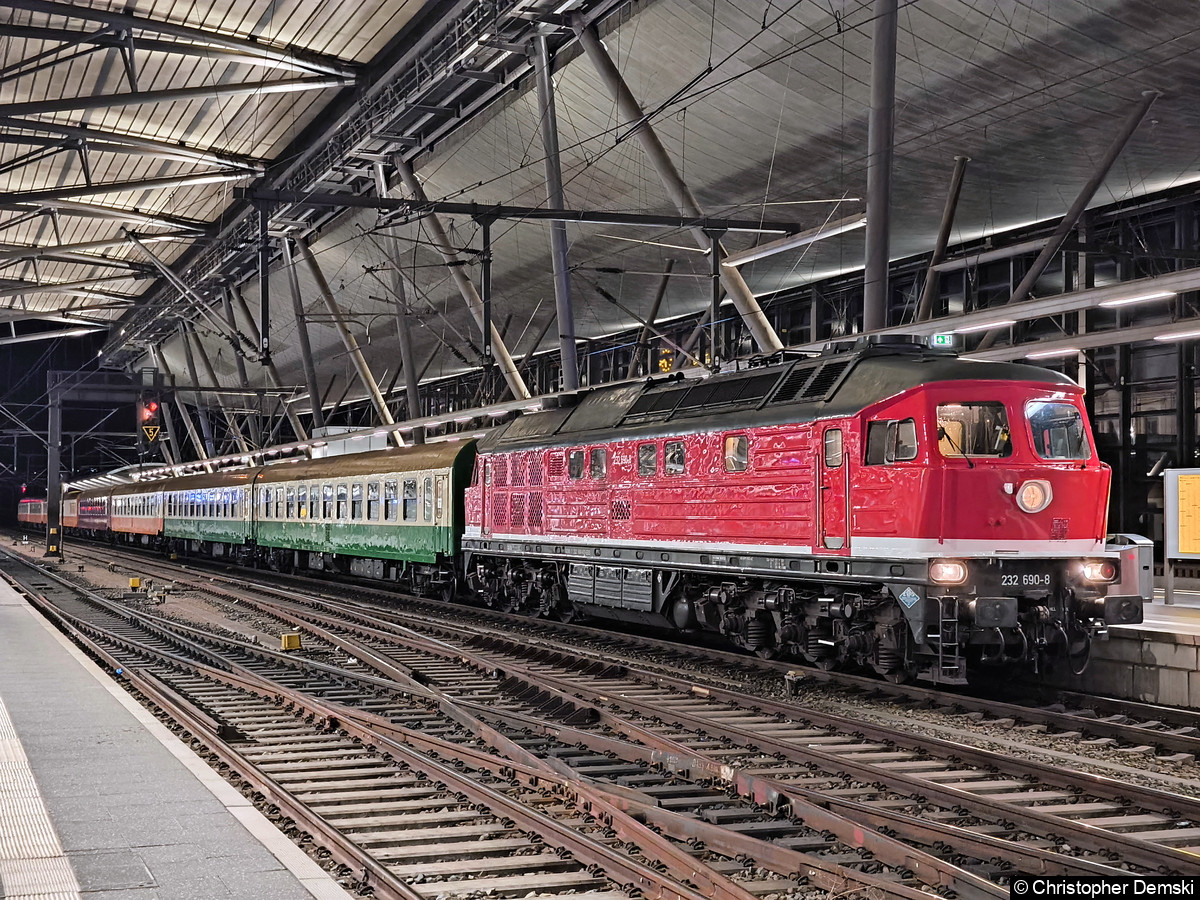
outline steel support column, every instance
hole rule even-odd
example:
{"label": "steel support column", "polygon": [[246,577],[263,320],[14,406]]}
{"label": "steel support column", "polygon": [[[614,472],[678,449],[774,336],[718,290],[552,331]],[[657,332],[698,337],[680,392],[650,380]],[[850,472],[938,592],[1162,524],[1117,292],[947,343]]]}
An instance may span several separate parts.
{"label": "steel support column", "polygon": [[312,425],[314,430],[324,428],[325,421],[311,346],[295,264],[292,241],[285,238],[281,243],[290,289],[299,345],[312,414]]}
{"label": "steel support column", "polygon": [[[256,346],[261,342],[261,336],[259,330],[244,298],[240,291],[233,289],[231,293],[248,325]],[[304,441],[308,439],[308,432],[303,426],[298,414],[291,408],[291,404],[283,402],[283,408],[296,436],[299,441]],[[277,368],[272,361],[268,361],[266,365],[268,376],[273,386],[280,391],[285,390],[283,383]]]}
{"label": "steel support column", "polygon": [[[178,392],[172,391],[172,395],[177,411],[185,426],[192,444],[196,451],[198,459],[204,462],[206,471],[212,472],[213,468],[207,461],[210,457],[206,454],[203,442],[182,401],[179,396]],[[157,367],[164,377],[164,381],[173,381],[173,375],[159,346],[155,345],[150,349]],[[178,445],[178,456],[182,463],[182,446]]]}
{"label": "steel support column", "polygon": [[[394,420],[383,396],[368,366],[356,339],[349,329],[330,288],[311,249],[304,240],[298,240],[297,247],[310,270],[342,341],[354,364],[358,375],[372,402],[381,421],[386,425],[394,425]],[[391,437],[399,447],[405,446],[402,437],[396,432],[392,432]]]}
{"label": "steel support column", "polygon": [[[193,400],[203,436],[205,449],[207,457],[212,457],[217,455],[211,424],[208,418],[206,404],[198,391],[193,390]],[[190,339],[193,335],[190,325],[181,321],[179,330],[189,376],[191,383],[194,387],[200,384]]]}
{"label": "steel support column", "polygon": [[[240,385],[243,390],[250,390],[250,383],[244,357],[239,343],[231,337],[229,341],[232,351]],[[230,289],[226,288],[222,293],[223,307],[226,319],[231,329],[236,333],[238,329]],[[247,424],[250,431],[252,444],[257,448],[262,446],[261,433],[258,412],[247,415]]]}
{"label": "steel support column", "polygon": [[[405,381],[408,419],[420,418],[422,414],[419,386],[419,378],[412,340],[404,279],[400,270],[393,270],[394,290],[396,301],[396,319],[402,371]],[[424,428],[415,428],[411,439],[414,444],[424,444]]]}
{"label": "steel support column", "polygon": [[[649,341],[669,285],[671,276],[675,263],[674,258],[668,258],[665,263],[664,270],[649,313],[632,354],[626,374],[626,378],[638,375],[642,357],[649,352],[648,347]],[[652,369],[651,360],[646,358],[644,374],[650,374]]]}
{"label": "steel support column", "polygon": [[897,34],[897,0],[875,0],[870,114],[869,118],[867,186],[867,222],[865,240],[865,263],[863,329],[867,332],[887,326],[891,180],[894,136],[895,80]]}
{"label": "steel support column", "polygon": [[[61,464],[62,422],[62,390],[55,384],[48,384],[47,487],[47,517],[46,536],[44,556],[60,559],[63,557],[61,534],[61,501],[62,487]],[[48,382],[53,377],[54,373],[47,373]]]}
{"label": "steel support column", "polygon": [[[533,41],[534,57],[537,75],[537,90],[543,143],[548,207],[552,209],[565,209],[565,200],[562,182],[556,114],[547,36],[540,31]],[[558,319],[563,391],[573,391],[579,388],[579,377],[568,260],[568,249],[565,222],[556,221],[551,224],[550,233],[557,319]]]}
{"label": "steel support column", "polygon": [[924,321],[932,317],[933,305],[938,293],[939,281],[939,273],[936,267],[944,259],[955,214],[969,157],[960,155],[955,157],[955,166],[934,249],[929,264],[922,293],[916,313],[916,321]]}
{"label": "steel support column", "polygon": [[[448,265],[449,273],[481,330],[484,322],[483,303],[476,288],[463,270],[461,258],[450,242],[438,214],[431,214],[423,220],[442,258]],[[511,392],[517,400],[530,398],[530,393],[498,331],[493,324],[485,333],[489,335],[493,357],[499,365]],[[394,154],[393,163],[410,198],[420,202],[427,202],[427,198],[410,164],[399,154]]]}
{"label": "steel support column", "polygon": [[[226,422],[227,428],[230,432],[240,452],[249,454],[250,448],[233,413],[227,409],[223,396],[219,393],[214,393],[214,399]],[[194,328],[190,328],[190,336],[195,345],[195,351],[199,359],[210,385],[217,387],[221,386],[207,351]]]}
{"label": "steel support column", "polygon": [[[1009,299],[1008,303],[1021,302],[1029,296],[1041,275],[1059,251],[1071,231],[1076,225],[1118,157],[1160,93],[1156,91],[1144,91],[1138,103],[1122,125],[1120,132],[1109,146],[1093,173]],[[980,350],[990,348],[1003,330],[995,329],[986,333],[978,346]]]}
{"label": "steel support column", "polygon": [[[655,170],[672,201],[682,214],[699,218],[703,217],[700,207],[651,126],[642,108],[626,84],[593,28],[586,25],[582,17],[575,15],[573,19],[573,28],[586,54],[617,103],[624,124],[629,125]],[[737,268],[722,265],[721,280],[759,349],[766,354],[781,350],[783,345]],[[702,249],[724,256],[723,248],[698,229],[692,229],[693,237]]]}

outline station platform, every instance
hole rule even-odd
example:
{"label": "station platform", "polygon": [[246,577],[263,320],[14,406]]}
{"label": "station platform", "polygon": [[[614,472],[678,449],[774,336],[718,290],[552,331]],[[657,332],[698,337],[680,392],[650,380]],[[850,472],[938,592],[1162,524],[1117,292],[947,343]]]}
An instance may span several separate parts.
{"label": "station platform", "polygon": [[38,614],[11,586],[0,580],[0,898],[7,900],[272,900],[348,900],[352,896],[106,674]]}
{"label": "station platform", "polygon": [[1200,581],[1176,579],[1170,604],[1166,602],[1162,581],[1159,577],[1154,602],[1145,607],[1143,624],[1110,627],[1108,640],[1094,642],[1090,663],[1081,676],[1059,673],[1049,679],[1050,683],[1068,688],[1106,694],[1117,697],[1170,706],[1200,708]]}

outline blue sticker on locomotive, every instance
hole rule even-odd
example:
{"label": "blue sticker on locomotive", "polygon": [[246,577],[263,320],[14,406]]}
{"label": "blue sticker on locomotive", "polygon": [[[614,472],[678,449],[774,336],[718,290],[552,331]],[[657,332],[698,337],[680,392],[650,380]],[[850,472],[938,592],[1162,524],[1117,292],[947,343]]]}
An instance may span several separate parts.
{"label": "blue sticker on locomotive", "polygon": [[904,605],[910,609],[917,603],[920,598],[918,594],[910,587],[907,587],[899,596],[899,598]]}

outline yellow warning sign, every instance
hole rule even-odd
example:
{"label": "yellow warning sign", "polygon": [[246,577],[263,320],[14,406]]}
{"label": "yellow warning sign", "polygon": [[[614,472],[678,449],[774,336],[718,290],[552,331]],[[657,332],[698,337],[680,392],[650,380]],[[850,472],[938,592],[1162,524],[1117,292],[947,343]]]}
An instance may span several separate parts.
{"label": "yellow warning sign", "polygon": [[146,438],[150,442],[154,442],[160,433],[161,426],[153,425],[141,426]]}
{"label": "yellow warning sign", "polygon": [[1181,474],[1178,479],[1178,552],[1182,554],[1200,554],[1200,474]]}

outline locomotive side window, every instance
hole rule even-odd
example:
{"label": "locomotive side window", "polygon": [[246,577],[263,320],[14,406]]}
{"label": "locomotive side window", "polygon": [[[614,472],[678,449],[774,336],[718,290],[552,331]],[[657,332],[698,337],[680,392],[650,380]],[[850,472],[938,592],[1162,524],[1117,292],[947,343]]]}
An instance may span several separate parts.
{"label": "locomotive side window", "polygon": [[362,483],[353,483],[351,486],[351,518],[354,520],[362,520],[363,516],[363,487]]}
{"label": "locomotive side window", "polygon": [[1082,417],[1078,409],[1069,403],[1057,402],[1033,401],[1026,405],[1026,414],[1032,433],[1034,448],[1040,458],[1050,460],[1085,460],[1091,457],[1090,446]]}
{"label": "locomotive side window", "polygon": [[827,429],[824,434],[823,444],[824,454],[824,466],[831,469],[841,467],[843,460],[843,441],[841,429]]}
{"label": "locomotive side window", "polygon": [[367,519],[370,521],[379,521],[380,499],[380,486],[379,482],[371,482],[367,484]]}
{"label": "locomotive side window", "polygon": [[658,449],[656,444],[642,444],[638,446],[638,474],[642,477],[649,477],[657,474],[658,464]]}
{"label": "locomotive side window", "polygon": [[336,518],[339,520],[346,520],[348,511],[348,489],[346,484],[338,484],[336,490]]}
{"label": "locomotive side window", "polygon": [[724,445],[724,464],[726,472],[744,472],[748,469],[749,455],[748,437],[744,435],[725,436]]}
{"label": "locomotive side window", "polygon": [[603,479],[606,474],[606,450],[602,448],[592,448],[589,452],[589,474],[592,479]]}
{"label": "locomotive side window", "polygon": [[568,477],[573,480],[582,479],[584,472],[584,464],[585,458],[584,451],[582,449],[569,451]]}
{"label": "locomotive side window", "polygon": [[406,479],[403,484],[403,519],[406,521],[416,521],[418,505],[417,496],[417,479]]}
{"label": "locomotive side window", "polygon": [[978,402],[980,403],[941,404],[937,407],[938,447],[942,455],[948,458],[1007,457],[1012,455],[1011,429],[1004,405],[998,402]]}
{"label": "locomotive side window", "polygon": [[684,443],[680,441],[669,441],[664,444],[664,475],[675,475],[684,473],[686,457]]}
{"label": "locomotive side window", "polygon": [[398,482],[393,480],[384,482],[384,517],[386,521],[396,521],[398,516]]}
{"label": "locomotive side window", "polygon": [[907,461],[915,459],[917,454],[917,438],[915,421],[910,418],[905,420],[875,421],[868,423],[866,463],[870,465],[889,464],[896,461]]}

